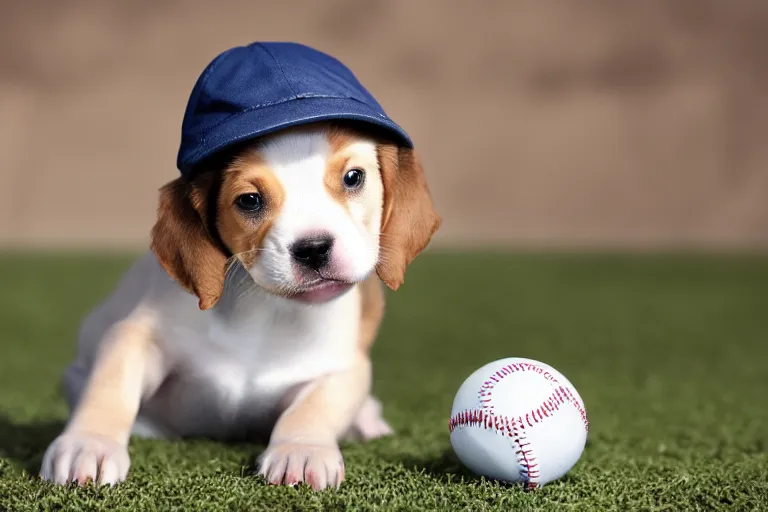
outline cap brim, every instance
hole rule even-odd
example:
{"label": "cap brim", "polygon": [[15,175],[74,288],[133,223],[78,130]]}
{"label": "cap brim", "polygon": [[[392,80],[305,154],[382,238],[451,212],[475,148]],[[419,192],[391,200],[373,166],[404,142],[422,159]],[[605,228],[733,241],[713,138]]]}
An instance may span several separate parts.
{"label": "cap brim", "polygon": [[247,110],[233,115],[204,132],[194,134],[196,141],[182,141],[182,147],[191,147],[195,149],[185,154],[181,152],[178,156],[177,165],[183,175],[188,175],[199,162],[232,145],[291,127],[309,123],[330,120],[346,120],[366,123],[378,128],[389,134],[398,142],[407,147],[413,147],[413,143],[406,132],[389,118],[378,113],[363,103],[350,98],[311,97],[298,98],[259,108]]}

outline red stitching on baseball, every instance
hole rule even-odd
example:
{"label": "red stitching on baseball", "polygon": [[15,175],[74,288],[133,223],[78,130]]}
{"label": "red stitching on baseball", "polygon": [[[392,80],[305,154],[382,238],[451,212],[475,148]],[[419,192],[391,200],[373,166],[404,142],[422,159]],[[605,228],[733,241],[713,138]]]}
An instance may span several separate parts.
{"label": "red stitching on baseball", "polygon": [[[542,407],[546,407],[548,404],[558,410],[560,404],[568,402],[578,410],[587,433],[589,429],[587,416],[582,404],[573,394],[570,388],[561,385],[558,379],[542,366],[532,363],[514,363],[504,366],[493,374],[482,384],[478,393],[482,408],[495,409],[491,399],[493,388],[507,376],[517,372],[533,372],[541,375],[554,386],[554,395],[543,402]],[[535,424],[544,419],[540,407],[529,412]],[[529,426],[534,426],[526,414],[526,420]],[[537,410],[539,414],[539,419],[535,418]]]}
{"label": "red stitching on baseball", "polygon": [[[458,413],[449,419],[449,429],[451,433],[458,428],[472,426],[481,426],[487,429],[491,429],[511,439],[517,448],[515,452],[521,469],[520,474],[526,489],[538,488],[540,475],[533,450],[525,448],[530,445],[525,434],[526,422],[530,428],[560,409],[560,405],[568,402],[579,412],[584,428],[588,433],[589,425],[585,410],[570,388],[561,385],[556,377],[539,365],[525,362],[510,364],[499,369],[482,384],[478,394],[480,409],[465,410]],[[494,413],[494,406],[491,398],[494,387],[509,374],[526,371],[532,371],[541,375],[554,387],[553,392],[539,407],[525,414],[511,419],[505,416],[499,416]]]}
{"label": "red stitching on baseball", "polygon": [[449,429],[451,433],[458,428],[471,426],[484,428],[493,430],[511,439],[516,447],[515,453],[521,468],[520,475],[524,482],[524,486],[529,489],[537,487],[540,475],[532,449],[526,449],[530,444],[527,440],[522,423],[522,418],[518,418],[520,428],[515,424],[515,420],[505,416],[499,416],[488,410],[479,410],[475,409],[462,411],[453,416],[449,420]]}

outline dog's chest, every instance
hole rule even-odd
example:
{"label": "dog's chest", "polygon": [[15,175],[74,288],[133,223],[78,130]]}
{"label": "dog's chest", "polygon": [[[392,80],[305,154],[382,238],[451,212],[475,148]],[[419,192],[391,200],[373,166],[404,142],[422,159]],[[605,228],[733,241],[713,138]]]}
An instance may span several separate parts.
{"label": "dog's chest", "polygon": [[[287,307],[283,304],[267,302],[259,304],[245,316],[209,315],[205,322],[187,330],[187,336],[176,336],[170,347],[182,380],[198,389],[199,395],[209,397],[216,403],[214,408],[234,414],[245,408],[250,416],[270,413],[287,391],[296,384],[313,380],[321,375],[344,369],[351,364],[356,348],[359,325],[359,309],[357,297],[350,293],[329,304],[310,307]],[[181,340],[188,336],[192,338],[192,344]]]}

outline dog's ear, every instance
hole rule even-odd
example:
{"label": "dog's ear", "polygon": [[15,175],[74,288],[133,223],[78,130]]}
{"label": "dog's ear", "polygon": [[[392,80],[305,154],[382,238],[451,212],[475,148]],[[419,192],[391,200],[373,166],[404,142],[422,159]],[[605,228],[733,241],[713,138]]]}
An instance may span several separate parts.
{"label": "dog's ear", "polygon": [[376,269],[381,280],[394,291],[403,283],[406,269],[411,262],[427,245],[440,226],[442,220],[435,210],[420,160],[413,149],[390,144],[383,144],[378,147],[378,154],[384,192],[380,245],[380,254]]}
{"label": "dog's ear", "polygon": [[223,292],[228,255],[215,243],[208,224],[209,216],[209,205],[209,199],[214,178],[213,173],[203,173],[190,182],[182,178],[171,181],[161,188],[156,222],[151,231],[151,248],[160,263],[170,276],[189,292],[195,294],[199,300],[199,308],[203,311],[214,306]]}

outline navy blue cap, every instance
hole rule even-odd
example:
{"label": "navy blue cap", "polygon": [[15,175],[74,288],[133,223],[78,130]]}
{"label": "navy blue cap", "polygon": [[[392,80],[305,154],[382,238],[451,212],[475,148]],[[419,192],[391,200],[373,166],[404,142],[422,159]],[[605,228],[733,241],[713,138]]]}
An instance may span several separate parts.
{"label": "navy blue cap", "polygon": [[220,54],[207,66],[198,79],[190,95],[182,125],[182,136],[176,165],[186,177],[200,161],[233,144],[271,133],[289,127],[322,120],[351,120],[369,124],[381,129],[402,145],[413,147],[412,141],[404,130],[388,117],[381,106],[344,64],[329,55],[301,44],[286,42],[256,42],[249,45],[232,48]]}

